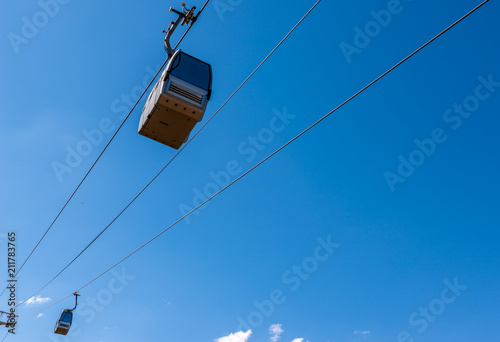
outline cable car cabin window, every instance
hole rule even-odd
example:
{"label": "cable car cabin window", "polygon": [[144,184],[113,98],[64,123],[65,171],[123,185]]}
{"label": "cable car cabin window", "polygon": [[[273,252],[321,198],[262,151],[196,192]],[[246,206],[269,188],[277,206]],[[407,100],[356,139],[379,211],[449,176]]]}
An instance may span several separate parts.
{"label": "cable car cabin window", "polygon": [[72,312],[63,312],[60,319],[61,322],[70,323],[71,325],[72,319]]}
{"label": "cable car cabin window", "polygon": [[170,74],[174,76],[198,87],[207,91],[211,90],[210,89],[211,75],[210,65],[186,54],[181,52],[177,56],[175,60],[171,69]]}

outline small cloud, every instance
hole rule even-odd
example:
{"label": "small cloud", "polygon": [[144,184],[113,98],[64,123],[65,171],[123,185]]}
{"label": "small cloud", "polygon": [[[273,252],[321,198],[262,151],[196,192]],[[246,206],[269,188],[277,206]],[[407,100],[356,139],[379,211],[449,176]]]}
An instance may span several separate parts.
{"label": "small cloud", "polygon": [[274,324],[269,327],[269,334],[272,335],[273,335],[270,339],[271,341],[276,342],[279,340],[280,336],[284,331],[281,324]]}
{"label": "small cloud", "polygon": [[236,333],[233,334],[233,333],[227,336],[216,339],[215,342],[247,342],[249,339],[252,333],[251,329],[246,332],[240,331]]}
{"label": "small cloud", "polygon": [[24,303],[28,306],[40,305],[48,302],[51,301],[51,298],[47,297],[35,296],[30,298]]}
{"label": "small cloud", "polygon": [[303,342],[304,340],[304,338],[295,338],[295,339],[290,342]]}
{"label": "small cloud", "polygon": [[43,316],[44,314],[43,313],[39,313],[36,318],[37,319]]}
{"label": "small cloud", "polygon": [[364,331],[358,330],[354,330],[353,334],[356,335],[360,335],[364,338],[366,338],[370,333],[370,331]]}

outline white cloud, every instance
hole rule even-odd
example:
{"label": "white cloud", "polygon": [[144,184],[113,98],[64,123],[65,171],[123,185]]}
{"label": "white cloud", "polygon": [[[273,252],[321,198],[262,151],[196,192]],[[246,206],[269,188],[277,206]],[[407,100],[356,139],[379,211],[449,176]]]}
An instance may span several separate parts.
{"label": "white cloud", "polygon": [[272,335],[273,335],[270,339],[271,341],[276,342],[279,340],[280,336],[284,331],[281,324],[274,324],[269,327],[269,334]]}
{"label": "white cloud", "polygon": [[295,339],[290,342],[303,342],[304,340],[304,338],[295,338]]}
{"label": "white cloud", "polygon": [[247,342],[249,339],[252,333],[251,329],[246,332],[240,331],[236,333],[233,334],[233,333],[227,336],[216,339],[215,342]]}
{"label": "white cloud", "polygon": [[38,319],[39,318],[43,316],[44,314],[43,313],[39,313],[36,318]]}
{"label": "white cloud", "polygon": [[364,331],[358,330],[354,330],[353,334],[356,335],[362,335],[364,339],[365,338],[370,334],[370,331]]}
{"label": "white cloud", "polygon": [[28,306],[40,305],[45,303],[51,301],[51,298],[47,297],[35,296],[30,298],[24,303]]}

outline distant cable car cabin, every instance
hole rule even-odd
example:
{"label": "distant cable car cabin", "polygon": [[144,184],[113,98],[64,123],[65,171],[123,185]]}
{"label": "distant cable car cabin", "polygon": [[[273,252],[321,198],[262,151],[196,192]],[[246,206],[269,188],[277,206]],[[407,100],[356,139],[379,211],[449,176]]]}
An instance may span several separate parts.
{"label": "distant cable car cabin", "polygon": [[70,329],[72,323],[73,317],[73,312],[77,307],[77,299],[80,295],[76,293],[74,293],[75,297],[75,307],[72,309],[67,309],[63,310],[59,317],[57,321],[54,329],[54,333],[62,335],[67,335]]}
{"label": "distant cable car cabin", "polygon": [[58,319],[56,323],[54,333],[58,334],[65,335],[69,332],[72,322],[73,314],[71,310],[65,309],[61,314]]}
{"label": "distant cable car cabin", "polygon": [[195,7],[188,11],[182,2],[183,12],[172,10],[180,15],[177,21],[170,23],[164,43],[169,59],[168,63],[151,92],[142,111],[138,132],[142,135],[174,148],[178,149],[188,138],[196,123],[202,120],[204,114],[211,95],[212,79],[212,70],[209,64],[179,50],[173,52],[169,40],[177,25],[183,20],[183,24],[196,20],[194,13]]}

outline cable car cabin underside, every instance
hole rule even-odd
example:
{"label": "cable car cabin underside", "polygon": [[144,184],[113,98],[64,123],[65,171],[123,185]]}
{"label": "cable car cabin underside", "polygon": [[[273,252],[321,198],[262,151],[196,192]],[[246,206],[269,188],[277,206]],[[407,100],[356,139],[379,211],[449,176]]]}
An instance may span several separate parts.
{"label": "cable car cabin underside", "polygon": [[184,53],[179,50],[173,56],[150,94],[142,112],[138,132],[142,135],[171,147],[177,149],[187,140],[196,123],[202,120],[210,96],[212,75],[210,65]]}
{"label": "cable car cabin underside", "polygon": [[61,322],[55,327],[54,333],[62,335],[67,335],[67,334],[69,331],[71,325],[69,323]]}
{"label": "cable car cabin underside", "polygon": [[201,121],[206,107],[206,100],[204,100],[207,92],[193,90],[181,80],[170,80],[167,85],[161,78],[155,87],[153,97],[149,99],[145,106],[141,117],[139,129],[140,134],[176,149],[177,149],[186,141],[197,122]]}

